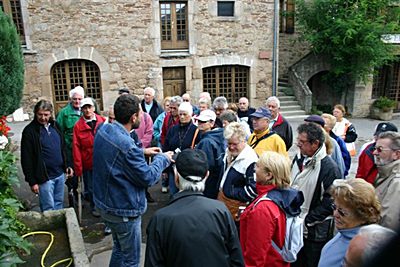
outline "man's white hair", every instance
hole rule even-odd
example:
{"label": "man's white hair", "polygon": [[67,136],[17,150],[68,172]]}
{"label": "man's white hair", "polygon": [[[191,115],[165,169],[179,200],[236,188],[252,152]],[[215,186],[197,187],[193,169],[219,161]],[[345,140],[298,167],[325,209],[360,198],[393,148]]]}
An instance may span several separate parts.
{"label": "man's white hair", "polygon": [[155,96],[155,89],[151,87],[147,87],[144,89],[144,93],[148,92],[153,96]]}
{"label": "man's white hair", "polygon": [[270,97],[266,100],[266,104],[267,106],[269,102],[274,102],[276,103],[278,108],[280,108],[280,101],[276,96],[272,96]]}
{"label": "man's white hair", "polygon": [[179,190],[185,191],[202,192],[204,191],[205,187],[205,180],[207,179],[203,179],[201,177],[194,177],[199,179],[195,179],[198,180],[202,179],[203,180],[196,182],[192,182],[185,179],[178,173],[177,172],[179,179]]}

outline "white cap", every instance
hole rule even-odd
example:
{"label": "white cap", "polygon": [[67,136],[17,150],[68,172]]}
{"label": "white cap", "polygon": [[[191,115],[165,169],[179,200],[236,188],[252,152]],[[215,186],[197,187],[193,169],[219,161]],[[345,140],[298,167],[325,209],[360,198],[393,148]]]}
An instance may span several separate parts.
{"label": "white cap", "polygon": [[94,104],[92,98],[88,97],[81,100],[83,101],[80,102],[80,106],[81,108],[86,105],[89,105],[94,106]]}
{"label": "white cap", "polygon": [[70,90],[69,95],[70,99],[71,98],[75,95],[73,94],[78,94],[83,97],[84,97],[84,91],[83,87],[79,86],[75,87],[74,89]]}
{"label": "white cap", "polygon": [[193,109],[192,105],[188,102],[182,102],[179,106],[178,111],[183,111],[187,112],[191,117],[193,114]]}
{"label": "white cap", "polygon": [[204,110],[195,118],[199,121],[205,122],[210,121],[214,121],[216,120],[216,116],[215,112],[209,109],[205,110]]}

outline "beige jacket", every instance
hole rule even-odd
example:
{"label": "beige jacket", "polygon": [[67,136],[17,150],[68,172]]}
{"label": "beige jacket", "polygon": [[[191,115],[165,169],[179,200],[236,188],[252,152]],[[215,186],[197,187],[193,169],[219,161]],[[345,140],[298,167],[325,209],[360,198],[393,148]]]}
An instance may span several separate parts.
{"label": "beige jacket", "polygon": [[382,207],[381,213],[382,217],[380,224],[383,226],[390,228],[396,231],[399,229],[400,225],[400,159],[393,162],[384,166],[378,166],[378,175],[374,185],[376,189],[376,193],[381,203]]}

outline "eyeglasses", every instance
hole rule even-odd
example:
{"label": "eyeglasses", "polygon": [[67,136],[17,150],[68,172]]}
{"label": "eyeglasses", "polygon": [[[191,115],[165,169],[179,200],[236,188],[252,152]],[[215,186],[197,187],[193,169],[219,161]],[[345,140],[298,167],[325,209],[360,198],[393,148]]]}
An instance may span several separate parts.
{"label": "eyeglasses", "polygon": [[377,146],[379,147],[375,147],[373,148],[374,152],[375,150],[379,153],[383,152],[384,151],[389,151],[394,149],[388,148],[384,148],[381,146]]}
{"label": "eyeglasses", "polygon": [[201,124],[209,122],[210,121],[203,121],[197,120],[198,123]]}
{"label": "eyeglasses", "polygon": [[337,211],[340,216],[342,217],[346,217],[350,216],[350,213],[345,212],[340,208],[336,208],[338,207],[334,204],[332,204],[332,206],[333,210]]}
{"label": "eyeglasses", "polygon": [[307,143],[311,143],[307,140],[301,140],[297,138],[297,144],[301,146]]}

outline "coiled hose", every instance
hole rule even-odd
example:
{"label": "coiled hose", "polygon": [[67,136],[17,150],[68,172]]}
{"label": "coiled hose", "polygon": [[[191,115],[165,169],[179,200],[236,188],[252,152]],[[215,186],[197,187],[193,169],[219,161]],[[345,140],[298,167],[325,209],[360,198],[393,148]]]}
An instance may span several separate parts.
{"label": "coiled hose", "polygon": [[[45,251],[44,252],[41,259],[41,267],[46,267],[44,264],[44,260],[54,241],[54,236],[51,232],[43,231],[34,231],[36,232],[31,232],[23,235],[22,238],[26,238],[26,237],[39,234],[43,234],[50,235],[51,239],[49,244]],[[68,258],[61,260],[54,263],[49,267],[53,267],[58,265],[69,261],[67,267],[71,266],[73,259],[71,258]]]}

